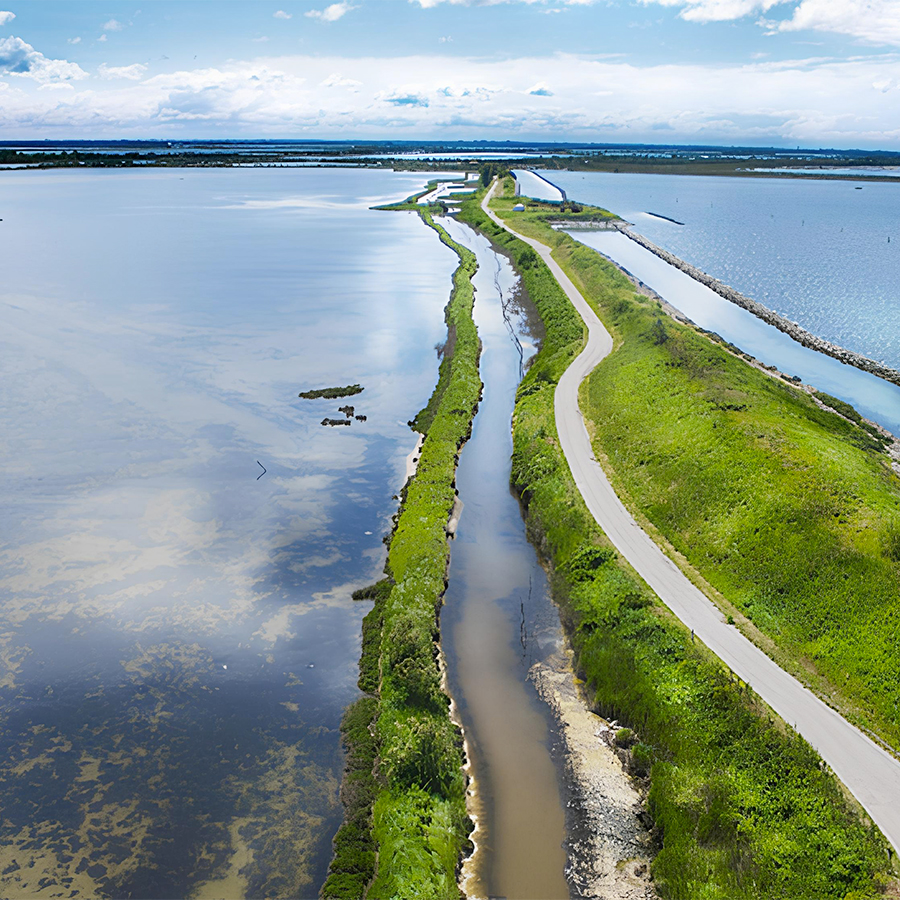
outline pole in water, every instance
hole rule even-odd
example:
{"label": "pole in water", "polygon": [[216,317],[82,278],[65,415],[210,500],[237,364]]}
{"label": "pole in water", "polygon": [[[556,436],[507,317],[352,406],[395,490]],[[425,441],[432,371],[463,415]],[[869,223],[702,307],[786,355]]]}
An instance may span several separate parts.
{"label": "pole in water", "polygon": [[258,476],[256,480],[259,480],[267,471],[265,467],[257,460],[257,464],[263,469],[262,473]]}

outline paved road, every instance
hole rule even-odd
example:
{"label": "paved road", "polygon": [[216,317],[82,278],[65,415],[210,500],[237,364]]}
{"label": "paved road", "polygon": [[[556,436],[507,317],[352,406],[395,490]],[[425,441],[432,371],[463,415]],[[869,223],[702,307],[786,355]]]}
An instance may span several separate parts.
{"label": "paved road", "polygon": [[734,627],[728,625],[719,609],[690,581],[641,528],[621,502],[594,456],[578,403],[578,385],[612,349],[612,338],[586,301],[552,257],[548,246],[515,232],[486,207],[496,185],[483,201],[483,209],[495,222],[530,245],[546,263],[585,322],[589,332],[587,344],[560,379],[555,395],[555,414],[560,443],[576,483],[595,520],[616,547],[670,609],[701,640],[787,722],[811,744],[870,815],[893,846],[900,853],[900,763],[782,669]]}

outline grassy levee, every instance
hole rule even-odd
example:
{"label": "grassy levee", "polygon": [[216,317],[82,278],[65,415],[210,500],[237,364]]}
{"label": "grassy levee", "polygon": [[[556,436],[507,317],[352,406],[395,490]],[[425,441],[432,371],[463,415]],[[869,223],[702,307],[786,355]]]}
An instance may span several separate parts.
{"label": "grassy levee", "polygon": [[[599,712],[633,729],[640,736],[630,758],[634,773],[650,777],[649,806],[660,847],[652,867],[660,896],[688,900],[782,898],[858,898],[879,896],[889,869],[888,849],[880,835],[845,797],[839,784],[803,740],[782,726],[750,690],[734,681],[718,660],[692,638],[612,548],[583,503],[558,444],[553,413],[554,390],[560,374],[582,346],[581,321],[542,262],[530,248],[493,224],[475,203],[467,203],[459,218],[480,229],[511,255],[546,326],[547,338],[520,386],[515,406],[512,479],[525,505],[529,536],[552,565],[551,584],[582,672]],[[572,277],[578,276],[604,317],[648,315],[655,325],[657,310],[609,262],[546,225],[541,209],[514,216],[515,227],[549,242]],[[616,332],[620,355],[636,341],[633,332]],[[501,211],[512,207],[509,195],[496,203]]]}
{"label": "grassy levee", "polygon": [[416,474],[407,484],[390,541],[385,580],[364,593],[376,601],[364,622],[359,686],[368,695],[349,708],[342,725],[349,756],[342,792],[346,819],[335,840],[335,855],[322,896],[347,900],[401,898],[458,899],[457,868],[472,826],[466,811],[461,737],[449,717],[449,701],[442,689],[438,661],[438,615],[445,588],[449,549],[445,530],[455,499],[455,473],[460,448],[468,437],[482,387],[478,371],[479,343],[472,315],[474,296],[471,280],[476,268],[475,254],[452,241],[426,210],[418,210],[423,218],[460,257],[445,317],[454,344],[442,357],[438,383],[427,407],[416,419],[417,428],[425,433]]}
{"label": "grassy levee", "polygon": [[584,397],[596,449],[605,455],[621,489],[701,575],[784,652],[807,663],[806,672],[814,686],[894,746],[900,746],[900,486],[878,439],[863,428],[814,404],[808,394],[768,376],[693,331],[668,322],[657,327],[658,314],[647,306],[613,311],[611,317],[623,339],[622,348],[592,374]]}

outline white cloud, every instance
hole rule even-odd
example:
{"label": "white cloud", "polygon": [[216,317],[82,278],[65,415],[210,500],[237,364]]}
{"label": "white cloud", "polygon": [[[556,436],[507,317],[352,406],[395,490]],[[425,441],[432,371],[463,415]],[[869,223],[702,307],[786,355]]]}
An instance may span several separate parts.
{"label": "white cloud", "polygon": [[286,12],[282,10],[277,10],[273,15],[274,18],[285,20],[288,20],[292,18],[292,14]]}
{"label": "white cloud", "polygon": [[67,39],[67,43],[74,45],[81,43],[82,39],[79,35],[75,37]]}
{"label": "white cloud", "polygon": [[59,80],[75,80],[87,77],[87,73],[76,64],[63,60],[49,59],[20,38],[16,37],[0,38],[0,75],[11,75],[31,78],[39,82],[45,82]]}
{"label": "white cloud", "polygon": [[[712,64],[632,65],[618,59],[602,59],[563,54],[506,59],[455,58],[450,82],[445,59],[436,53],[394,58],[287,56],[156,75],[139,81],[99,82],[96,90],[38,92],[23,77],[14,81],[0,105],[0,131],[74,137],[116,134],[208,136],[233,135],[311,136],[470,139],[487,137],[585,140],[900,147],[894,85],[900,84],[900,59],[878,55],[840,60],[759,61],[742,65]],[[552,96],[528,93],[552,84]],[[537,71],[546,80],[535,85]]]}
{"label": "white cloud", "polygon": [[900,45],[900,2],[896,0],[801,0],[790,19],[777,23],[776,28],[780,31],[814,30],[832,32],[851,36],[866,42],[879,45]]}
{"label": "white cloud", "polygon": [[[900,46],[900,2],[896,0],[799,0],[788,19],[780,20],[761,19],[759,24],[765,27],[769,34],[803,30],[824,31],[847,35],[872,44]],[[680,8],[680,18],[695,22],[732,21],[752,15],[763,15],[775,8],[798,0],[640,0],[641,4]],[[445,0],[415,0],[426,5],[433,5]],[[469,0],[447,0],[447,2],[469,2]],[[566,0],[571,3],[581,0]]]}
{"label": "white cloud", "polygon": [[6,25],[14,19],[17,17],[13,12],[9,11],[4,11],[0,10],[0,26]]}
{"label": "white cloud", "polygon": [[788,0],[640,0],[645,5],[657,4],[668,7],[681,7],[680,17],[686,20],[703,23],[717,21],[730,21],[748,16],[764,13]]}
{"label": "white cloud", "polygon": [[126,66],[114,67],[108,66],[104,63],[99,66],[98,71],[99,77],[105,80],[123,79],[136,81],[142,78],[147,69],[146,65],[138,63]]}
{"label": "white cloud", "polygon": [[324,22],[333,22],[338,20],[356,7],[345,0],[341,2],[337,2],[330,5],[321,10],[311,10],[305,13],[306,17],[314,18]]}
{"label": "white cloud", "polygon": [[115,32],[122,31],[125,26],[116,19],[112,18],[102,25],[102,30],[110,32]]}
{"label": "white cloud", "polygon": [[101,34],[98,39],[99,42],[106,42],[107,40],[107,35],[105,34]]}
{"label": "white cloud", "polygon": [[252,38],[252,42],[259,43],[264,43],[269,41],[269,38],[266,36],[261,36]]}
{"label": "white cloud", "polygon": [[534,96],[544,96],[548,97],[553,96],[553,93],[544,82],[540,82],[527,89],[527,94]]}
{"label": "white cloud", "polygon": [[346,78],[336,73],[330,75],[319,83],[324,87],[345,87],[353,89],[361,86],[363,82],[350,78]]}

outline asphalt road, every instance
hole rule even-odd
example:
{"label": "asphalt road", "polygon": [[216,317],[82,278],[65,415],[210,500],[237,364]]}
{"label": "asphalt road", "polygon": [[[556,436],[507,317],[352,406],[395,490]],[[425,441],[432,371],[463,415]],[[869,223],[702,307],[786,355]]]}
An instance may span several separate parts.
{"label": "asphalt road", "polygon": [[612,338],[583,297],[550,254],[550,247],[515,232],[486,207],[497,182],[483,202],[484,211],[498,224],[530,245],[544,260],[586,324],[589,334],[587,345],[562,376],[555,393],[555,414],[560,443],[575,481],[592,515],[609,539],[673,613],[741,679],[747,683],[787,723],[795,728],[816,750],[872,818],[896,851],[900,851],[900,762],[837,713],[774,662],[736,628],[727,624],[723,614],[684,574],[645,533],[618,498],[594,455],[578,403],[579,383],[612,351]]}

